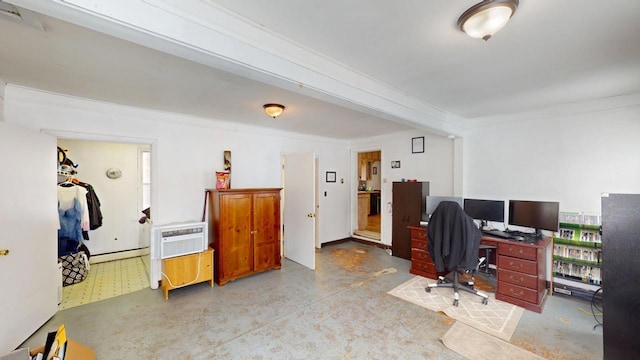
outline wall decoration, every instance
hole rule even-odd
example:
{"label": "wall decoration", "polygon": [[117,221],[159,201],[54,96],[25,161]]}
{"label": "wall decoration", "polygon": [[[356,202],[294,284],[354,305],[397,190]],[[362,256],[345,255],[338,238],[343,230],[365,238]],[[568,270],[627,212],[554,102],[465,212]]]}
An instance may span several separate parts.
{"label": "wall decoration", "polygon": [[111,168],[107,170],[106,175],[108,178],[113,179],[117,179],[121,177],[122,175],[122,173],[120,169],[115,168]]}
{"label": "wall decoration", "polygon": [[391,168],[400,168],[401,161],[400,163],[400,161],[391,161]]}
{"label": "wall decoration", "polygon": [[331,171],[327,171],[326,174],[326,182],[336,182],[336,172]]}
{"label": "wall decoration", "polygon": [[225,182],[226,182],[224,189],[230,189],[231,187],[231,157],[231,151],[229,150],[225,150],[223,154],[224,168],[224,172],[228,173],[227,174]]}
{"label": "wall decoration", "polygon": [[412,153],[424,153],[424,136],[420,137],[416,137],[412,138]]}
{"label": "wall decoration", "polygon": [[377,175],[378,171],[377,173],[377,167],[373,167],[372,169],[372,173],[373,175]]}

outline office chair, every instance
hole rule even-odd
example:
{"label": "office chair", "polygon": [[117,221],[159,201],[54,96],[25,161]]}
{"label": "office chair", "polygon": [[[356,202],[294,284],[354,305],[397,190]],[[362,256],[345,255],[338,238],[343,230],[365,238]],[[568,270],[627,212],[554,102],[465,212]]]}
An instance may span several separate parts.
{"label": "office chair", "polygon": [[[445,277],[440,276],[436,284],[430,284],[424,290],[429,293],[432,288],[441,287],[454,288],[454,298],[453,305],[458,307],[459,299],[459,289],[476,295],[482,298],[482,303],[486,305],[488,301],[488,295],[473,288],[473,276],[484,259],[478,259],[479,245],[482,237],[481,233],[471,217],[466,214],[458,203],[449,201],[443,201],[438,206],[430,218],[427,229],[428,235],[428,250],[438,272],[449,271],[453,273],[453,282],[445,282]],[[459,281],[459,273],[472,273],[472,281],[466,284]]]}

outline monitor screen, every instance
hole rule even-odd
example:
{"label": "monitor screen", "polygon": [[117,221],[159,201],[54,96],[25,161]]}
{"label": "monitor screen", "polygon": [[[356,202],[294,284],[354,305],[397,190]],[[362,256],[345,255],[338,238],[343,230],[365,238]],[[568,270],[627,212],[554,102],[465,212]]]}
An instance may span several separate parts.
{"label": "monitor screen", "polygon": [[434,196],[426,196],[426,211],[429,216],[433,213],[439,204],[443,201],[452,201],[457,203],[462,207],[463,202],[461,197]]}
{"label": "monitor screen", "polygon": [[508,224],[532,228],[536,229],[536,233],[539,230],[547,230],[557,232],[559,228],[559,203],[557,202],[509,200],[509,213]]}
{"label": "monitor screen", "polygon": [[504,218],[505,202],[501,200],[492,200],[470,199],[464,199],[464,211],[474,219],[484,221],[504,222]]}

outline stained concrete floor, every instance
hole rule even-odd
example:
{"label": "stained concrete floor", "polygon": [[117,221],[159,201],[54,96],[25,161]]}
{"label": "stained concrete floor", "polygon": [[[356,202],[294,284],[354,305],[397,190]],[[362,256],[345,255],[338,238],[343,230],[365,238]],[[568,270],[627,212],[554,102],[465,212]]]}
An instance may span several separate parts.
{"label": "stained concrete floor", "polygon": [[[146,289],[125,295],[60,311],[22,345],[33,347],[43,344],[47,331],[53,331],[64,322],[68,336],[94,349],[99,359],[386,359],[465,359],[443,346],[439,340],[454,322],[445,315],[430,311],[387,294],[389,290],[411,278],[409,261],[391,256],[383,249],[354,242],[347,242],[326,246],[317,251],[316,270],[312,271],[284,258],[282,269],[259,274],[212,288],[206,282],[171,291],[168,301],[164,300],[161,290]],[[587,359],[603,359],[602,330],[590,313],[590,303],[556,295],[548,299],[542,315],[526,310],[510,342],[552,360]]]}

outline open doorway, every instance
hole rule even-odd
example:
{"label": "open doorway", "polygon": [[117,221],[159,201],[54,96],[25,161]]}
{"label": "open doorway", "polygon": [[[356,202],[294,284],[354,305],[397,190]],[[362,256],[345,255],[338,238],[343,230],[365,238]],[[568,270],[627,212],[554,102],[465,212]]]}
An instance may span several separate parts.
{"label": "open doorway", "polygon": [[80,282],[63,287],[59,309],[63,309],[121,295],[149,287],[149,258],[150,228],[151,184],[151,148],[149,144],[122,143],[58,138],[58,145],[76,165],[73,176],[77,181],[91,185],[97,197],[102,218],[100,226],[88,230],[82,242],[90,253],[89,261],[90,265],[85,278]]}
{"label": "open doorway", "polygon": [[381,151],[358,152],[357,167],[358,182],[357,195],[357,210],[358,218],[357,227],[354,231],[354,235],[370,240],[381,241],[381,187],[382,180],[381,155]]}

